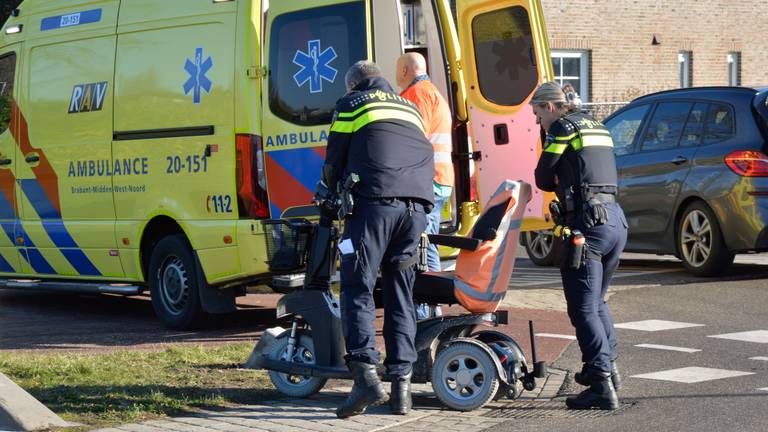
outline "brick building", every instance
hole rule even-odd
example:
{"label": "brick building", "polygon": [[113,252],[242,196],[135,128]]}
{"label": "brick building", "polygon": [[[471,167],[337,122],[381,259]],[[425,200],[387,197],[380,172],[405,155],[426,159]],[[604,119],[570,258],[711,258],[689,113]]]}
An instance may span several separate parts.
{"label": "brick building", "polygon": [[586,102],[612,102],[627,101],[647,93],[686,86],[741,85],[749,86],[768,85],[768,40],[763,33],[768,20],[768,3],[764,0],[542,0],[556,75],[560,82],[571,81]]}

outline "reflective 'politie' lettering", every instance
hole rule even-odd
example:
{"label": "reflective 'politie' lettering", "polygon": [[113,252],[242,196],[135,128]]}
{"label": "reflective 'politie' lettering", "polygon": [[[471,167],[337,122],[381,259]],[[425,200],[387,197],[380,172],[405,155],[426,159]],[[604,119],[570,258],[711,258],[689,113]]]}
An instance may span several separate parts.
{"label": "reflective 'politie' lettering", "polygon": [[102,109],[108,86],[108,82],[93,83],[74,85],[69,107],[68,114],[95,111],[99,111]]}

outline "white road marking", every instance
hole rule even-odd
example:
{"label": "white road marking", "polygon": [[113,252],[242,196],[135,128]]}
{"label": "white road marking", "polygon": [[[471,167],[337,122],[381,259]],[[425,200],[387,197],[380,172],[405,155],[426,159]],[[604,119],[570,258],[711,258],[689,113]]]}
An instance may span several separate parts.
{"label": "white road marking", "polygon": [[541,333],[536,333],[536,336],[539,337],[552,338],[563,339],[572,340],[576,340],[576,336],[570,335],[559,334]]}
{"label": "white road marking", "polygon": [[712,335],[707,337],[714,338],[725,339],[757,343],[768,343],[768,330],[757,330],[753,331],[749,331],[717,335]]}
{"label": "white road marking", "polygon": [[653,332],[658,331],[678,329],[704,326],[704,324],[698,324],[660,320],[655,320],[647,320],[615,324],[614,327],[617,328]]}
{"label": "white road marking", "polygon": [[639,344],[635,347],[654,349],[683,352],[687,353],[691,353],[700,352],[702,349],[696,349],[680,347],[662,345],[650,344]]}
{"label": "white road marking", "polygon": [[750,375],[755,373],[719,369],[696,367],[686,367],[682,368],[631,376],[637,378],[676,382],[687,383],[696,383],[719,379]]}
{"label": "white road marking", "polygon": [[768,361],[768,357],[751,357],[750,360],[763,361]]}

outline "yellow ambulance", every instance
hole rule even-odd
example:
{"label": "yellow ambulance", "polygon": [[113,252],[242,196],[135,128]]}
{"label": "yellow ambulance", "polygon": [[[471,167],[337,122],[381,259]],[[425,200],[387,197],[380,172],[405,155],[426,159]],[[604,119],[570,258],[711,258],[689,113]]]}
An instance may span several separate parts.
{"label": "yellow ambulance", "polygon": [[[553,77],[540,0],[272,0],[25,0],[0,29],[0,242],[0,287],[130,294],[149,290],[157,315],[171,328],[186,328],[200,323],[207,315],[234,311],[236,296],[244,294],[246,285],[270,280],[261,219],[312,216],[315,211],[310,201],[323,161],[335,101],[344,94],[343,72],[358,59],[376,60],[393,84],[396,58],[406,51],[419,51],[428,59],[430,76],[451,103],[456,122],[453,134],[457,187],[443,224],[445,232],[466,232],[479,207],[505,177],[533,182],[533,171],[540,149],[540,130],[527,104],[535,85]],[[547,227],[544,195],[537,190],[526,216],[525,229]]]}

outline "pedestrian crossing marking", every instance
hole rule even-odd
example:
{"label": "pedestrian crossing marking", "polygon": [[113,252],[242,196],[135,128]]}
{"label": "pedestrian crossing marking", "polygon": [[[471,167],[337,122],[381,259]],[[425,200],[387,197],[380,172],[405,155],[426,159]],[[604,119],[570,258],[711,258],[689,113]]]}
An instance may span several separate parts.
{"label": "pedestrian crossing marking", "polygon": [[755,373],[730,370],[719,369],[699,367],[686,367],[656,372],[630,376],[634,378],[649,379],[653,380],[677,382],[690,384],[720,379],[751,375]]}
{"label": "pedestrian crossing marking", "polygon": [[615,324],[615,328],[635,330],[651,332],[669,330],[680,329],[694,327],[701,327],[705,324],[699,324],[680,322],[661,320],[652,319],[650,320],[646,320],[630,322]]}
{"label": "pedestrian crossing marking", "polygon": [[537,338],[538,337],[551,338],[563,339],[572,340],[576,340],[576,336],[570,335],[559,334],[543,333],[536,333]]}
{"label": "pedestrian crossing marking", "polygon": [[639,344],[635,347],[654,349],[690,353],[700,352],[702,349],[696,349],[680,347],[670,346],[665,345],[647,344]]}
{"label": "pedestrian crossing marking", "polygon": [[713,338],[733,340],[741,341],[745,342],[762,343],[768,343],[768,330],[757,330],[753,331],[749,331],[725,334],[707,336]]}

